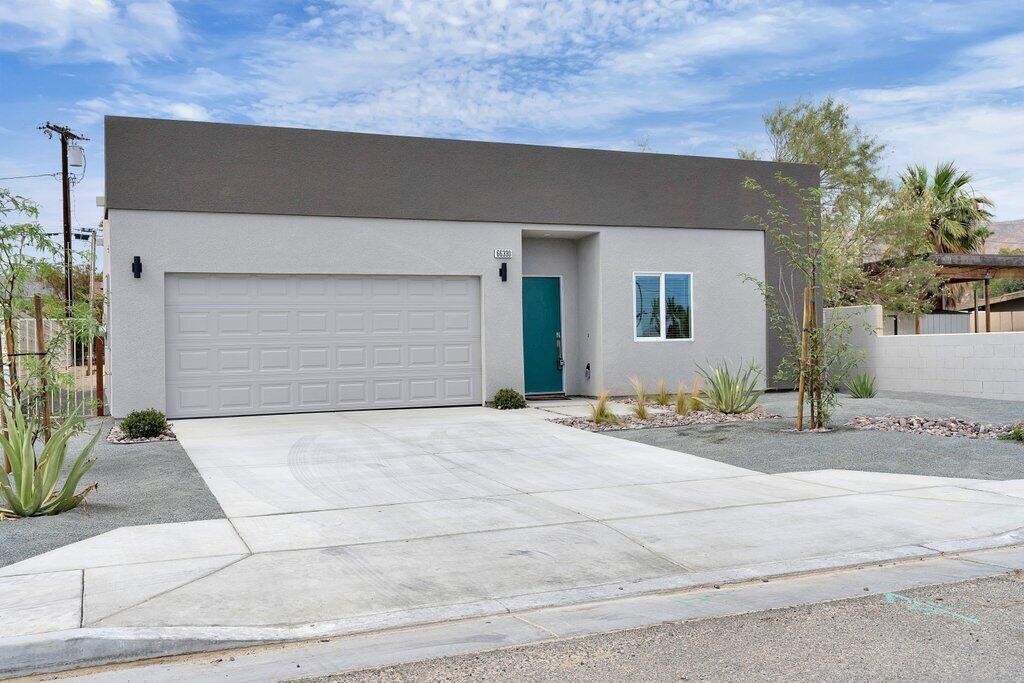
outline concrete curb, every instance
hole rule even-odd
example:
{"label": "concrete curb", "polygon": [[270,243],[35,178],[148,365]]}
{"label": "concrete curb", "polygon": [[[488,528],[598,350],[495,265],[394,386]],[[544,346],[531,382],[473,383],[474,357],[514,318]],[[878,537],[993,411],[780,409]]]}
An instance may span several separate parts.
{"label": "concrete curb", "polygon": [[[368,615],[342,620],[296,626],[290,625],[251,627],[90,627],[0,639],[0,676],[11,677],[58,672],[77,668],[244,647],[359,635],[482,617],[517,615],[524,612],[602,604],[620,600],[723,587],[733,588],[750,582],[800,578],[826,572],[845,572],[876,566],[901,567],[966,553],[960,559],[971,561],[989,551],[1024,550],[1024,533],[1016,531],[989,538],[941,542],[941,548],[910,545],[881,550],[819,557],[792,562],[766,564],[719,571],[679,574],[647,580],[533,594],[493,600]],[[996,575],[1019,565],[987,561]]]}

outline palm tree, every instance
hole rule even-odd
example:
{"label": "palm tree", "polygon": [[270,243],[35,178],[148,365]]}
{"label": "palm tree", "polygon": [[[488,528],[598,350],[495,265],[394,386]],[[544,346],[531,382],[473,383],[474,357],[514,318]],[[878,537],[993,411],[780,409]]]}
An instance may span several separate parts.
{"label": "palm tree", "polygon": [[974,194],[970,186],[973,178],[969,173],[959,170],[952,161],[937,165],[933,175],[922,165],[910,166],[900,177],[903,187],[914,198],[927,203],[929,216],[929,234],[937,253],[975,253],[983,247],[985,239],[991,234],[987,227],[993,214],[987,209],[994,205],[986,196]]}

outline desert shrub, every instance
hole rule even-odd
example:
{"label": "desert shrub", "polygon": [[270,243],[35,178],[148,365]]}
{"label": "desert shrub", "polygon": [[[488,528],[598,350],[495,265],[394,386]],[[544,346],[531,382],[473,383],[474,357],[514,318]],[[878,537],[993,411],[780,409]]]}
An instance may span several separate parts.
{"label": "desert shrub", "polygon": [[495,393],[493,403],[495,407],[500,410],[515,409],[521,409],[527,406],[525,398],[521,393],[512,388],[502,388]]}
{"label": "desert shrub", "polygon": [[631,410],[638,419],[645,420],[649,418],[649,412],[647,406],[649,398],[643,383],[639,378],[634,377],[629,380],[634,389],[635,404],[631,406]]}
{"label": "desert shrub", "polygon": [[618,422],[618,417],[608,408],[607,404],[609,399],[607,390],[602,390],[599,395],[596,403],[590,404],[591,419],[596,424],[612,424]]}
{"label": "desert shrub", "polygon": [[168,430],[168,423],[163,412],[153,409],[131,411],[119,424],[121,431],[127,438],[134,439],[155,438],[160,436]]}
{"label": "desert shrub", "polygon": [[853,398],[874,398],[877,392],[874,377],[866,373],[860,373],[851,378],[847,386],[848,393]]}
{"label": "desert shrub", "polygon": [[721,365],[707,369],[698,367],[698,371],[707,385],[699,401],[706,406],[727,414],[741,414],[750,412],[763,392],[755,388],[761,372],[755,364],[741,365],[734,374],[726,362]]}
{"label": "desert shrub", "polygon": [[26,417],[19,402],[15,399],[12,410],[3,405],[6,430],[0,430],[0,446],[10,465],[10,474],[0,467],[0,516],[26,517],[58,514],[76,507],[97,484],[93,484],[76,493],[77,484],[93,465],[94,459],[89,456],[102,430],[100,427],[68,469],[63,485],[57,486],[63,469],[70,438],[76,433],[76,423],[67,422],[59,426],[43,444],[38,454],[35,447],[43,427],[35,420]]}
{"label": "desert shrub", "polygon": [[1016,441],[1024,444],[1024,420],[1013,427],[1013,429],[1007,434],[999,436],[1000,440]]}

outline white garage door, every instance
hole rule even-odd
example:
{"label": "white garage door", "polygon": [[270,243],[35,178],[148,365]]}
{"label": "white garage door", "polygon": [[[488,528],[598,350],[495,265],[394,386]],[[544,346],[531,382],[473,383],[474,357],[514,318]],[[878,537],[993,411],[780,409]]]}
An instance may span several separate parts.
{"label": "white garage door", "polygon": [[166,367],[167,415],[177,417],[471,404],[481,404],[480,288],[478,278],[462,277],[169,274],[166,280]]}

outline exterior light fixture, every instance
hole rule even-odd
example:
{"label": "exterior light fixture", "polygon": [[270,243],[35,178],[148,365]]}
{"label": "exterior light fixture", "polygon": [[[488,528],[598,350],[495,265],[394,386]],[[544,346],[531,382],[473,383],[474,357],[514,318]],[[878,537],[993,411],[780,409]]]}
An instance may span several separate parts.
{"label": "exterior light fixture", "polygon": [[507,262],[502,262],[499,268],[499,275],[502,282],[507,282]]}
{"label": "exterior light fixture", "polygon": [[142,269],[141,256],[134,256],[132,264],[132,271],[134,278],[138,279],[141,278]]}

